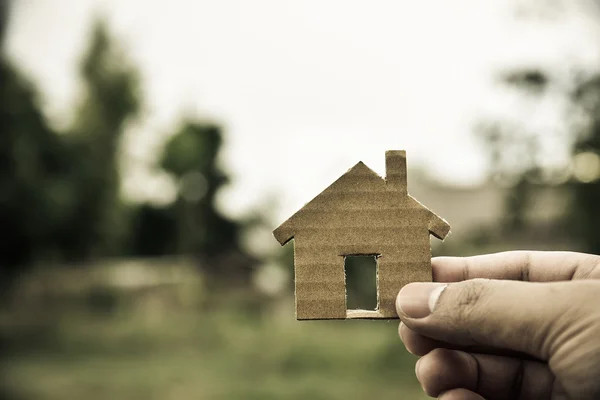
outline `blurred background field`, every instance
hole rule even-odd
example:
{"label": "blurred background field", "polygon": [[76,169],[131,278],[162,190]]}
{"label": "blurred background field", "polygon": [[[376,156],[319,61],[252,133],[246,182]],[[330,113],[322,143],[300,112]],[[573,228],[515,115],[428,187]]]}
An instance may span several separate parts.
{"label": "blurred background field", "polygon": [[[294,320],[293,298],[288,294],[275,301],[239,291],[235,294],[224,291],[214,299],[207,298],[203,284],[186,261],[170,260],[163,263],[150,262],[118,263],[91,266],[84,275],[79,271],[60,270],[32,272],[27,280],[16,305],[2,315],[4,356],[3,373],[3,389],[15,398],[56,399],[68,398],[113,399],[179,399],[184,398],[237,399],[366,398],[372,396],[391,398],[401,393],[411,398],[423,398],[413,372],[414,357],[405,351],[396,336],[397,322],[342,321],[301,324]],[[143,276],[142,282],[124,277],[128,276]]]}
{"label": "blurred background field", "polygon": [[[600,253],[600,82],[600,9],[597,1],[449,1],[427,0],[414,5],[390,1],[367,5],[361,1],[287,2],[279,0],[163,3],[134,0],[1,1],[0,115],[0,347],[0,397],[11,399],[300,399],[425,398],[413,373],[416,358],[405,351],[397,336],[397,321],[294,321],[292,243],[280,248],[271,234],[271,230],[360,159],[381,173],[385,149],[407,149],[410,194],[450,222],[453,234],[443,243],[432,240],[433,255],[466,255],[517,249],[570,250]],[[356,305],[372,304],[375,291],[374,275],[359,265],[346,279]]]}

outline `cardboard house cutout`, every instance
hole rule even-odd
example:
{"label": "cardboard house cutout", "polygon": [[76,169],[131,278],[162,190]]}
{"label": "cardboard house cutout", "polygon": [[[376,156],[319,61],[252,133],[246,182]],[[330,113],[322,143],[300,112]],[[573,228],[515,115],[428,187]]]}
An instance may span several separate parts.
{"label": "cardboard house cutout", "polygon": [[[407,191],[406,151],[386,151],[386,178],[382,178],[363,163],[358,163],[311,201],[293,215],[272,233],[282,246],[294,238],[294,257],[296,316],[298,320],[317,319],[344,319],[349,318],[376,319],[396,318],[395,301],[396,295],[403,286],[413,281],[432,281],[430,234],[443,240],[451,230],[449,224],[409,195]],[[355,255],[374,255],[377,261],[377,308],[373,310],[346,310],[345,257]]]}

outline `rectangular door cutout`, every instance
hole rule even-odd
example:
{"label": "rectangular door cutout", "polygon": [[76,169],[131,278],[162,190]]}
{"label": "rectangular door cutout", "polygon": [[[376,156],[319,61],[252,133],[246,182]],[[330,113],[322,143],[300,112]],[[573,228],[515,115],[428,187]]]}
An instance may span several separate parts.
{"label": "rectangular door cutout", "polygon": [[344,260],[346,279],[346,298],[347,310],[375,310],[377,307],[377,259],[375,255],[371,255],[365,256],[362,255],[358,256],[345,256]]}

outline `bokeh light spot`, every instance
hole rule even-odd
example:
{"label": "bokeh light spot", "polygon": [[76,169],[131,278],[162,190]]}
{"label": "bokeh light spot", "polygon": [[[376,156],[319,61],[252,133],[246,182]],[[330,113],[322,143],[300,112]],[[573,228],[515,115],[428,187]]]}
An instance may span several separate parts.
{"label": "bokeh light spot", "polygon": [[187,173],[181,178],[179,187],[179,191],[182,198],[186,201],[192,203],[196,203],[203,199],[207,192],[208,188],[208,184],[205,177],[201,173],[196,171],[192,171]]}
{"label": "bokeh light spot", "polygon": [[600,179],[600,155],[593,152],[583,152],[576,155],[573,160],[573,173],[575,178],[579,181],[585,183],[590,183]]}

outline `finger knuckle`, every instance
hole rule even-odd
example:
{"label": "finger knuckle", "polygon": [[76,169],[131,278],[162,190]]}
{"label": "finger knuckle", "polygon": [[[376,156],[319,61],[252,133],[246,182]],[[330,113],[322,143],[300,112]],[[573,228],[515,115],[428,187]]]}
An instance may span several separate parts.
{"label": "finger knuckle", "polygon": [[484,295],[485,290],[484,279],[475,279],[463,284],[463,288],[459,291],[456,304],[457,306],[457,323],[463,323],[472,319],[473,316]]}
{"label": "finger knuckle", "polygon": [[452,361],[455,357],[454,351],[448,349],[436,348],[421,358],[418,370],[418,378],[426,394],[432,397],[438,397],[442,391],[448,389],[445,383],[448,372],[448,363]]}
{"label": "finger knuckle", "polygon": [[589,267],[585,270],[583,278],[588,279],[600,279],[600,256],[596,255],[592,255],[589,263]]}

